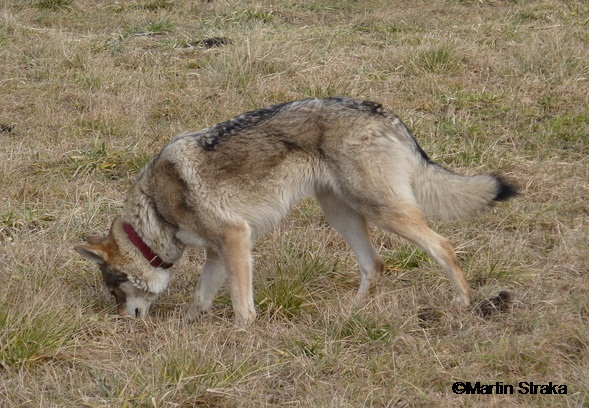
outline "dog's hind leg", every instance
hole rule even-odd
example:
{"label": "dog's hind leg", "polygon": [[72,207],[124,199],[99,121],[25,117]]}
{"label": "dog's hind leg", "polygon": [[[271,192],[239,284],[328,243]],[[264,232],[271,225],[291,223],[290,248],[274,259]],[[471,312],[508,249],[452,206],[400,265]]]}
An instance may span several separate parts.
{"label": "dog's hind leg", "polygon": [[324,214],[332,226],[349,244],[354,252],[361,274],[361,283],[354,300],[355,305],[359,306],[369,291],[370,287],[378,281],[384,271],[385,265],[378,253],[370,241],[368,225],[364,216],[351,208],[340,199],[331,193],[327,192],[322,192],[317,194],[317,198]]}
{"label": "dog's hind leg", "polygon": [[410,203],[401,203],[397,200],[392,206],[378,214],[371,217],[371,221],[381,228],[395,233],[408,240],[416,244],[426,251],[430,256],[443,266],[455,289],[455,302],[462,306],[468,306],[470,303],[470,290],[464,276],[464,274],[458,263],[453,247],[448,240],[431,230],[424,219],[420,210]]}
{"label": "dog's hind leg", "polygon": [[206,261],[203,267],[200,279],[193,295],[191,304],[188,311],[188,320],[194,320],[199,313],[209,310],[212,306],[213,300],[220,288],[226,280],[226,274],[224,265],[218,253],[211,248],[207,248],[206,253]]}

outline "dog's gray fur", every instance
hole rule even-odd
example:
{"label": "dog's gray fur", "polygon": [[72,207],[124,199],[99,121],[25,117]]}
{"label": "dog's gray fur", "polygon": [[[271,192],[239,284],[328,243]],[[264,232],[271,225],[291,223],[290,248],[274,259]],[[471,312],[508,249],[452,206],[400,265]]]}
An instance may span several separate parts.
{"label": "dog's gray fur", "polygon": [[444,218],[465,217],[497,200],[505,200],[516,191],[499,177],[489,174],[470,177],[457,175],[432,162],[397,116],[383,109],[380,104],[346,98],[327,98],[295,101],[247,113],[231,120],[197,132],[178,135],[142,170],[127,197],[122,216],[116,219],[107,237],[76,249],[100,264],[107,284],[114,294],[121,314],[145,316],[153,298],[168,286],[168,271],[152,266],[127,239],[120,225],[130,222],[146,243],[166,262],[177,262],[187,244],[205,248],[207,260],[189,310],[189,318],[210,308],[217,291],[227,278],[237,324],[246,326],[255,319],[252,289],[252,267],[251,248],[257,238],[277,224],[294,204],[307,195],[318,200],[327,219],[351,246],[356,256],[361,274],[361,284],[355,300],[360,301],[381,274],[385,265],[370,242],[368,223],[397,234],[420,246],[442,265],[456,289],[456,301],[462,305],[470,304],[469,289],[450,243],[427,226],[423,215]]}

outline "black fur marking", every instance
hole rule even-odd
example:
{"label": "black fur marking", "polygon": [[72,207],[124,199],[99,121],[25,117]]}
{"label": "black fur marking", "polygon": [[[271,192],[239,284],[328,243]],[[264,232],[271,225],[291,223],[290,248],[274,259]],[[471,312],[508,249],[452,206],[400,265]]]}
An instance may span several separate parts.
{"label": "black fur marking", "polygon": [[[208,151],[213,150],[224,140],[232,135],[248,129],[274,117],[281,112],[288,109],[293,104],[299,102],[313,102],[311,98],[300,101],[288,102],[248,112],[241,115],[233,119],[220,123],[193,135],[198,137],[198,143],[203,149]],[[378,103],[341,97],[332,97],[328,98],[320,99],[324,104],[334,103],[344,107],[373,114],[383,114],[382,105]]]}
{"label": "black fur marking", "polygon": [[299,145],[291,141],[285,140],[280,140],[283,144],[289,151],[298,150],[302,150],[302,147]]}
{"label": "black fur marking", "polygon": [[370,113],[378,114],[382,114],[382,104],[368,101],[361,102],[361,106],[367,108],[372,112]]}
{"label": "black fur marking", "polygon": [[495,198],[493,199],[496,201],[505,201],[512,197],[519,195],[519,193],[516,188],[516,187],[506,181],[500,176],[494,174],[495,179],[497,180],[498,186],[498,190]]}
{"label": "black fur marking", "polygon": [[421,156],[424,160],[430,164],[434,164],[434,163],[428,155],[421,147],[414,138],[415,142],[415,146],[417,151]]}
{"label": "black fur marking", "polygon": [[102,273],[103,278],[106,285],[110,290],[117,287],[122,283],[127,281],[128,279],[127,275],[115,269],[110,268],[106,263],[102,263],[104,264],[99,264],[99,267]]}
{"label": "black fur marking", "polygon": [[412,133],[406,125],[395,115],[390,114],[390,116],[396,126],[400,129],[401,133],[404,133],[412,144],[416,152],[429,164],[435,164],[428,155],[421,147]]}
{"label": "black fur marking", "polygon": [[199,143],[203,149],[209,151],[215,149],[217,145],[230,136],[234,134],[245,130],[254,126],[275,116],[293,102],[289,102],[245,113],[231,120],[217,124],[206,131],[198,140]]}
{"label": "black fur marking", "polygon": [[124,291],[120,288],[120,284],[128,280],[127,275],[115,269],[111,269],[105,263],[103,268],[102,265],[100,268],[102,272],[103,278],[109,292],[115,297],[115,301],[118,309],[126,304],[126,295]]}
{"label": "black fur marking", "polygon": [[409,134],[412,139],[414,143],[414,147],[415,149],[420,155],[428,164],[437,165],[435,162],[434,163],[425,151],[424,151],[418,143],[414,136],[409,132]]}
{"label": "black fur marking", "polygon": [[362,111],[374,114],[383,114],[382,105],[379,103],[369,101],[365,101],[348,98],[342,97],[331,97],[329,98],[325,98],[326,101],[330,101],[335,102],[348,108]]}

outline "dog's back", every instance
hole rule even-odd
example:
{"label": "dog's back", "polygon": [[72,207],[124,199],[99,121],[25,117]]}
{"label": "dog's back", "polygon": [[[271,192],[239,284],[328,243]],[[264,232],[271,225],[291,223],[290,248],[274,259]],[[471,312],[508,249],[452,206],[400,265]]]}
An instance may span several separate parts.
{"label": "dog's back", "polygon": [[[350,206],[363,213],[369,213],[387,205],[386,193],[416,204],[424,214],[443,218],[464,217],[497,199],[504,199],[512,194],[510,187],[499,178],[492,175],[469,177],[457,175],[432,162],[419,146],[404,124],[394,115],[375,103],[345,98],[309,99],[279,105],[247,113],[228,121],[195,133],[181,135],[168,144],[151,165],[156,190],[168,190],[176,184],[184,191],[185,199],[202,211],[224,211],[227,217],[244,216],[256,230],[263,231],[275,224],[299,198],[324,190],[331,191],[346,200]],[[180,186],[173,179],[183,180]]]}

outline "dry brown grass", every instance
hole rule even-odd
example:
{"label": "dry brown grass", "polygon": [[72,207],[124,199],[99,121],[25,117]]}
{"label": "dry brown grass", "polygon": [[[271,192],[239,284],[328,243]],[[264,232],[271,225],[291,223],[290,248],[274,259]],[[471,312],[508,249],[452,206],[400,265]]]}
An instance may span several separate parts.
{"label": "dry brown grass", "polygon": [[[399,1],[171,1],[5,0],[0,11],[0,342],[0,406],[333,406],[587,406],[589,402],[589,236],[589,100],[589,7],[585,1],[436,0],[429,2]],[[234,330],[227,293],[218,298],[212,314],[189,326],[182,318],[197,278],[203,254],[191,250],[177,268],[170,288],[153,308],[150,321],[118,321],[95,268],[72,252],[72,245],[93,232],[103,232],[118,209],[135,172],[174,134],[212,124],[253,108],[293,99],[334,94],[356,96],[382,102],[410,124],[425,150],[437,161],[468,172],[496,170],[516,181],[524,195],[469,221],[434,225],[454,242],[478,300],[507,289],[515,296],[511,309],[485,318],[450,307],[450,286],[437,265],[409,244],[375,231],[375,239],[389,266],[386,275],[365,308],[352,314],[347,305],[359,282],[350,250],[326,224],[314,202],[304,202],[270,236],[257,245],[255,286],[260,320],[247,333]],[[453,395],[450,385],[455,381],[559,383],[568,385],[567,396],[493,395]],[[217,48],[185,47],[208,37],[228,37],[232,43]]]}

